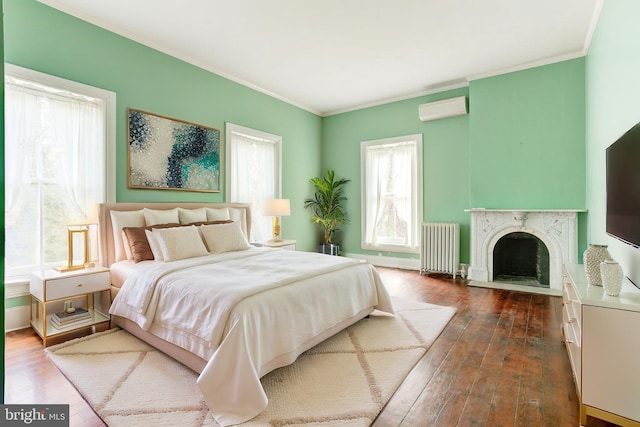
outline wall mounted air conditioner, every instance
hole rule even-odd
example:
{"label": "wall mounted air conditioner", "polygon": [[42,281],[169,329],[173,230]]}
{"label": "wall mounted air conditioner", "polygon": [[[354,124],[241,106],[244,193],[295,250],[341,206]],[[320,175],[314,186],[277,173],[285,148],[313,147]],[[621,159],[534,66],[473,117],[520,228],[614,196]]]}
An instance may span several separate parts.
{"label": "wall mounted air conditioner", "polygon": [[452,98],[443,100],[419,105],[419,117],[421,121],[427,121],[449,117],[464,115],[468,114],[467,107],[466,96]]}

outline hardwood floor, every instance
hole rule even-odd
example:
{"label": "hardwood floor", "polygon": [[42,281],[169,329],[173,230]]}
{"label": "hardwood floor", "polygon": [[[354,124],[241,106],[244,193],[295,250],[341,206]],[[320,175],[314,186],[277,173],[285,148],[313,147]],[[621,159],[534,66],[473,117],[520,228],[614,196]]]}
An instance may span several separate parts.
{"label": "hardwood floor", "polygon": [[[440,305],[455,306],[458,311],[441,335],[413,370],[374,423],[375,427],[455,426],[579,426],[578,402],[565,349],[561,341],[561,298],[518,292],[469,287],[460,279],[453,281],[450,277],[422,276],[414,271],[378,268],[391,295]],[[43,353],[41,339],[30,330],[7,333],[5,347],[5,403],[70,403],[71,426],[101,426],[105,425]],[[589,417],[587,425],[591,427],[613,426]]]}

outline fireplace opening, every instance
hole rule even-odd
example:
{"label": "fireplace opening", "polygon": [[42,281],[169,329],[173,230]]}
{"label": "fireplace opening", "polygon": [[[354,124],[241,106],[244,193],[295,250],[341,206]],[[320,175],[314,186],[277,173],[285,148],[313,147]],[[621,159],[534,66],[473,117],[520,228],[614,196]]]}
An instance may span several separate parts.
{"label": "fireplace opening", "polygon": [[513,283],[521,285],[550,288],[550,280],[549,252],[543,241],[531,234],[522,232],[512,232],[499,239],[494,248],[493,255],[493,281]]}

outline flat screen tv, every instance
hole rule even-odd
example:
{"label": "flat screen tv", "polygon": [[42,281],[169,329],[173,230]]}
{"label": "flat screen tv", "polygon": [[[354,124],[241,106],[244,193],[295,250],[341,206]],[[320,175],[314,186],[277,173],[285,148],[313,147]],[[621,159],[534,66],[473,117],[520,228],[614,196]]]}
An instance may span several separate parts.
{"label": "flat screen tv", "polygon": [[606,198],[607,202],[606,221],[606,233],[636,247],[640,247],[640,122],[623,135],[606,149]]}

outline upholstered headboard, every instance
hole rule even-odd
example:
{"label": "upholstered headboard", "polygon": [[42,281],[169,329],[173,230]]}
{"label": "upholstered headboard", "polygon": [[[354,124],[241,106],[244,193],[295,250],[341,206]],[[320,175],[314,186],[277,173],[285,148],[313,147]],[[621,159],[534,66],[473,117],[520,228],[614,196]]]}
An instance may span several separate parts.
{"label": "upholstered headboard", "polygon": [[126,212],[138,211],[145,208],[156,210],[168,210],[176,208],[191,209],[207,208],[218,209],[229,208],[230,219],[240,221],[241,227],[250,241],[251,214],[250,203],[215,203],[181,202],[131,202],[129,203],[107,203],[99,205],[99,243],[100,247],[99,262],[102,266],[110,267],[113,263],[117,261],[116,254],[116,243],[113,230],[111,211]]}

